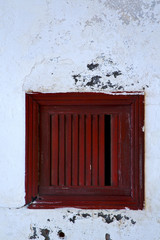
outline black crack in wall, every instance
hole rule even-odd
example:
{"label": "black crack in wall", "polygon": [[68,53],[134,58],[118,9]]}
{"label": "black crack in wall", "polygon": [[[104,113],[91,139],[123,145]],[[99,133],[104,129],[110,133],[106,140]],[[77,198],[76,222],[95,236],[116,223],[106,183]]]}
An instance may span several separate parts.
{"label": "black crack in wall", "polygon": [[99,65],[97,62],[97,64],[91,63],[92,64],[87,64],[87,68],[92,71],[96,69]]}
{"label": "black crack in wall", "polygon": [[61,230],[59,230],[57,234],[59,237],[60,238],[64,238],[65,237],[65,233]]}
{"label": "black crack in wall", "polygon": [[33,235],[28,238],[30,239],[36,239],[38,237],[36,227],[31,228],[33,229]]}
{"label": "black crack in wall", "polygon": [[105,236],[105,240],[113,240],[110,238],[110,234],[106,233]]}
{"label": "black crack in wall", "polygon": [[44,240],[50,240],[49,234],[50,232],[51,231],[46,228],[42,229],[40,229],[41,233],[41,234],[44,238]]}

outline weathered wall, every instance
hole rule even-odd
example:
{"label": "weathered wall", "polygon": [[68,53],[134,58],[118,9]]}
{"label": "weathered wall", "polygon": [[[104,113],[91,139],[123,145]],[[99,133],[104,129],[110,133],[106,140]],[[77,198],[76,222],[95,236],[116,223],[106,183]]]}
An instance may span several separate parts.
{"label": "weathered wall", "polygon": [[[159,186],[160,178],[160,69],[160,1],[154,0],[150,1],[144,0],[59,0],[11,0],[0,1],[0,125],[0,239],[10,240],[17,239],[37,239],[54,240],[59,239],[76,240],[118,240],[131,240],[149,239],[160,240],[160,190]],[[24,186],[25,164],[25,91],[52,92],[99,91],[106,93],[116,91],[144,91],[146,96],[145,109],[145,205],[144,211],[118,210],[107,210],[93,211],[76,209],[30,210],[23,207],[25,192]]]}

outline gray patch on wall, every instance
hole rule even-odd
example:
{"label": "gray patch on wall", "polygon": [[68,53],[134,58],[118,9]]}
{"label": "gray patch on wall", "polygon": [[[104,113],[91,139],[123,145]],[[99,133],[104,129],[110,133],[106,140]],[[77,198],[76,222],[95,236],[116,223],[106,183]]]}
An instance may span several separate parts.
{"label": "gray patch on wall", "polygon": [[108,7],[110,8],[117,11],[119,16],[119,19],[122,20],[122,23],[127,25],[132,21],[138,22],[136,23],[139,25],[143,19],[144,22],[146,18],[148,20],[151,22],[158,22],[157,16],[154,12],[155,9],[157,4],[160,4],[160,1],[155,0],[147,2],[147,3],[142,0],[133,0],[135,1],[129,0],[125,1],[117,0],[116,1],[112,0],[106,0],[104,1],[104,5],[107,9]]}

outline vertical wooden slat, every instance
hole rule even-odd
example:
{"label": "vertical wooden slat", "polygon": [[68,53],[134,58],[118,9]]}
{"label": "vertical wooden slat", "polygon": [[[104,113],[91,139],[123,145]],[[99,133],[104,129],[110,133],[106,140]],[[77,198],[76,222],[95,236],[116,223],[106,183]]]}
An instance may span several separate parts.
{"label": "vertical wooden slat", "polygon": [[79,185],[82,186],[84,185],[84,181],[85,167],[84,168],[85,160],[85,140],[84,136],[85,132],[84,119],[84,115],[81,114],[80,116],[79,123]]}
{"label": "vertical wooden slat", "polygon": [[66,152],[65,150],[66,158],[66,184],[67,186],[71,186],[71,164],[72,158],[71,149],[72,151],[71,140],[71,114],[66,114],[66,140],[65,138],[66,144],[65,143],[66,147]]}
{"label": "vertical wooden slat", "polygon": [[40,185],[45,186],[50,185],[51,181],[50,171],[51,155],[51,141],[50,143],[51,138],[50,133],[51,135],[51,131],[50,127],[51,123],[51,118],[45,108],[41,108],[40,111],[40,154],[40,172],[39,176],[40,178]]}
{"label": "vertical wooden slat", "polygon": [[[28,203],[31,201],[33,194],[32,195],[33,189],[32,191],[33,175],[32,177],[33,161],[32,153],[33,149],[33,140],[32,142],[33,136],[33,114],[32,116],[33,110],[32,99],[30,96],[26,95],[26,126],[27,124],[26,131],[26,169],[29,171],[25,173],[27,174],[26,175],[26,189],[27,193],[26,198],[26,202]],[[30,177],[29,178],[29,174],[27,173],[30,173]]]}
{"label": "vertical wooden slat", "polygon": [[[119,180],[118,185],[124,187],[130,187],[131,181],[131,161],[128,162],[128,159],[130,159],[131,153],[131,134],[130,117],[130,113],[127,113],[127,110],[125,113],[121,113],[119,119],[119,132],[120,136],[118,138],[120,142],[120,148],[119,153],[120,159],[118,159],[118,166]],[[126,166],[127,164],[127,168],[126,170]],[[123,158],[123,162],[122,160]]]}
{"label": "vertical wooden slat", "polygon": [[86,186],[90,186],[91,184],[91,115],[87,114],[86,117],[86,168],[85,166],[86,170],[85,176],[86,180]]}
{"label": "vertical wooden slat", "polygon": [[97,115],[93,115],[92,126],[92,137],[93,135],[92,140],[92,184],[93,186],[97,186],[98,182],[97,179],[98,181],[98,117]]}
{"label": "vertical wooden slat", "polygon": [[51,125],[52,126],[51,131],[51,137],[52,141],[51,144],[52,148],[51,149],[52,153],[51,158],[51,185],[58,185],[58,140],[59,142],[58,137],[58,115],[56,114],[52,116]]}
{"label": "vertical wooden slat", "polygon": [[[131,165],[131,172],[132,182],[131,180],[132,187],[134,190],[132,196],[138,198],[138,191],[139,185],[138,187],[139,181],[139,164],[136,163],[138,162],[134,160],[139,158],[137,157],[139,156],[143,156],[141,155],[143,154],[139,155],[139,153],[138,152],[140,148],[139,147],[139,139],[138,135],[139,127],[138,128],[139,120],[139,114],[135,114],[139,111],[139,105],[137,100],[133,105],[134,113],[132,113],[132,117],[134,117],[134,121],[131,118],[132,124],[130,128],[134,133],[133,133],[130,135],[134,137],[131,137],[131,152],[133,148],[136,151],[132,152]],[[133,139],[136,139],[136,142],[135,140],[133,144]],[[132,148],[132,147],[134,143],[134,147]],[[134,122],[134,126],[133,123],[133,121]],[[139,130],[142,131],[142,129]],[[135,169],[135,171],[132,170]],[[141,160],[140,162],[142,162]]]}
{"label": "vertical wooden slat", "polygon": [[65,149],[64,140],[65,136],[64,121],[64,114],[60,114],[59,117],[59,185],[62,186],[64,185],[64,181],[65,175],[64,173],[65,169],[65,165],[64,167],[65,163],[64,164],[65,151],[64,153]]}
{"label": "vertical wooden slat", "polygon": [[[144,181],[142,180],[146,179],[144,177],[144,97],[143,95],[139,95],[138,97],[139,101],[139,109],[138,107],[139,113],[138,111],[139,119],[138,123],[139,127],[138,136],[137,136],[139,140],[139,149],[138,153],[137,158],[139,161],[137,161],[139,164],[139,172],[140,178],[139,195],[139,202],[141,210],[143,208],[144,196]],[[137,186],[138,184],[138,182],[136,182]],[[138,179],[136,180],[138,181]]]}
{"label": "vertical wooden slat", "polygon": [[104,115],[99,115],[99,184],[100,186],[104,186],[105,182],[105,126]]}
{"label": "vertical wooden slat", "polygon": [[72,130],[72,140],[73,138],[72,143],[72,184],[73,186],[77,186],[78,182],[78,115],[76,114],[73,115]]}

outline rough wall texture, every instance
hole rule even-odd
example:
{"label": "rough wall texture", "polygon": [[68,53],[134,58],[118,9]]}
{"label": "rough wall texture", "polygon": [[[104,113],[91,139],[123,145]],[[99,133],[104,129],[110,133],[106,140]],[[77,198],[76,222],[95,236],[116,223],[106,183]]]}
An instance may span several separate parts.
{"label": "rough wall texture", "polygon": [[[160,190],[159,186],[160,178],[160,97],[160,1],[134,0],[82,0],[78,1],[72,0],[11,0],[0,1],[0,55],[1,59],[0,70],[0,166],[0,239],[12,240],[17,239],[37,239],[54,240],[58,239],[79,240],[131,240],[149,239],[160,240]],[[118,210],[105,210],[95,211],[75,209],[29,210],[23,207],[25,192],[24,188],[25,166],[25,103],[24,96],[27,91],[51,92],[94,91],[107,93],[116,91],[142,91],[146,94],[145,110],[145,207],[144,211]]]}

